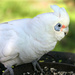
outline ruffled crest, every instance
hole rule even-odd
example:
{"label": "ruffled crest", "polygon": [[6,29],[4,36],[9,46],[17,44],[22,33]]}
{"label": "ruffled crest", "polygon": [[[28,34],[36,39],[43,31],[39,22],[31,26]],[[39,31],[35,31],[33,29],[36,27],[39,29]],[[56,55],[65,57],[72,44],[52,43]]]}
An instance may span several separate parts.
{"label": "ruffled crest", "polygon": [[68,16],[68,15],[66,11],[62,6],[62,8],[58,7],[60,6],[54,5],[49,6],[54,10],[54,14],[59,17]]}

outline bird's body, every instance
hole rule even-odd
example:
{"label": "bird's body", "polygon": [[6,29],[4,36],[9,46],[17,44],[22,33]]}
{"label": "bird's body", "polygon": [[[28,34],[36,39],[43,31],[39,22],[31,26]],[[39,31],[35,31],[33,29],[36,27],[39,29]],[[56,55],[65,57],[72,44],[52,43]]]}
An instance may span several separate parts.
{"label": "bird's body", "polygon": [[[66,35],[63,33],[67,33],[68,31],[69,17],[65,9],[64,8],[60,8],[57,6],[52,6],[52,7],[55,12],[49,13],[41,14],[31,19],[23,19],[11,21],[4,23],[0,24],[0,62],[4,64],[7,67],[11,67],[11,66],[16,64],[17,65],[25,63],[28,63],[33,61],[37,59],[37,60],[46,53],[54,49],[55,46],[58,40],[60,40]],[[60,11],[57,10],[59,9]],[[64,19],[65,17],[65,21]]]}
{"label": "bird's body", "polygon": [[[1,53],[0,57],[0,61],[6,66],[11,66],[15,64],[18,65],[23,63],[27,63],[31,62],[36,59],[38,59],[43,55],[51,50],[55,47],[57,41],[56,40],[55,38],[54,41],[52,40],[53,41],[49,40],[54,38],[50,35],[48,33],[47,35],[44,29],[43,32],[44,30],[44,34],[41,32],[39,32],[40,28],[38,30],[38,37],[36,33],[35,34],[36,30],[34,31],[30,30],[32,29],[28,27],[28,22],[29,24],[31,19],[22,19],[20,20],[10,21],[3,24],[0,24],[0,36],[1,34],[0,39],[0,44],[1,42],[0,47],[0,53]],[[32,33],[34,33],[37,37],[34,36],[33,38]],[[29,34],[30,33],[32,34]],[[39,38],[41,39],[38,39]]]}

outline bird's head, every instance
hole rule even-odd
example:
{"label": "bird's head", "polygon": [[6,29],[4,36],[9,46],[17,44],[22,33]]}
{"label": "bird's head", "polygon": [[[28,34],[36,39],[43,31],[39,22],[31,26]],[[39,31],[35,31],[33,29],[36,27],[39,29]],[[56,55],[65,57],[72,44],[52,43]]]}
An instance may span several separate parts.
{"label": "bird's head", "polygon": [[[51,36],[57,38],[55,39],[60,41],[63,37],[64,39],[64,36],[68,33],[69,29],[69,24],[70,20],[68,14],[64,8],[60,8],[60,7],[56,5],[52,5],[51,8],[55,11],[53,12],[42,14],[37,16],[38,19],[39,17],[39,22],[40,24],[42,21],[42,24],[45,28],[45,31],[49,33]],[[41,26],[41,32],[42,30],[43,26],[42,28]],[[41,22],[40,22],[40,21],[41,21]]]}
{"label": "bird's head", "polygon": [[[49,34],[48,38],[50,38],[50,37],[60,41],[63,37],[64,39],[64,36],[68,33],[69,27],[69,22],[70,20],[68,14],[64,8],[60,8],[60,7],[56,5],[52,5],[51,8],[52,8],[54,12],[46,13],[38,15],[37,16],[33,18],[31,22],[33,23],[32,26],[33,24],[33,28],[37,28],[33,30],[36,30],[33,32],[38,33],[39,36],[41,36],[41,34],[43,39],[43,35],[46,36],[47,38],[47,34]],[[41,33],[40,31],[41,29]],[[31,24],[30,25],[31,27]]]}
{"label": "bird's head", "polygon": [[70,22],[68,14],[64,8],[61,8],[55,5],[54,5],[50,7],[54,10],[53,15],[55,16],[54,19],[54,24],[51,26],[53,26],[54,34],[57,40],[60,40],[68,33],[69,29],[69,20]]}

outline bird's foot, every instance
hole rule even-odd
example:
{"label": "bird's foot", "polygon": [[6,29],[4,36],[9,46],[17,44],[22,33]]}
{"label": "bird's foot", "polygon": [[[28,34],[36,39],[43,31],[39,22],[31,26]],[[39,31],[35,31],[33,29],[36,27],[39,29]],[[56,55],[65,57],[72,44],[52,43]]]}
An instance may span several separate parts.
{"label": "bird's foot", "polygon": [[[44,73],[43,69],[40,67],[39,63],[37,62],[37,60],[34,60],[32,63],[33,64],[34,70],[36,72],[39,72],[38,69],[41,71],[41,73]],[[39,68],[37,69],[37,68]]]}
{"label": "bird's foot", "polygon": [[7,75],[8,72],[10,72],[10,75],[14,75],[13,69],[10,67],[8,67],[3,73],[2,75]]}

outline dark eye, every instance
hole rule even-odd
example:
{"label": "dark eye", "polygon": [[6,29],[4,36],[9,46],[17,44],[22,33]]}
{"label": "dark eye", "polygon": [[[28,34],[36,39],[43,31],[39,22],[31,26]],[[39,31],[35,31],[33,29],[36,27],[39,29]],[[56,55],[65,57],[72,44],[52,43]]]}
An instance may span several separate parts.
{"label": "dark eye", "polygon": [[58,27],[61,27],[61,24],[59,22]]}
{"label": "dark eye", "polygon": [[60,31],[60,30],[62,26],[60,23],[57,23],[54,27],[54,28],[56,31]]}

